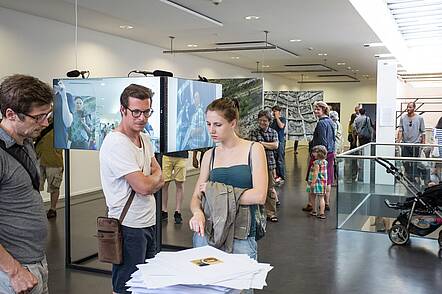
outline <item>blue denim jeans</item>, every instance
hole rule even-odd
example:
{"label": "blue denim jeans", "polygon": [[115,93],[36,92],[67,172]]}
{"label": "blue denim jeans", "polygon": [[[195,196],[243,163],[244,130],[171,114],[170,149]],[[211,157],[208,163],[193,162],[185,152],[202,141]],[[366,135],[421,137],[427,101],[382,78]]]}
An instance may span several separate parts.
{"label": "blue denim jeans", "polygon": [[[27,293],[32,294],[48,294],[48,267],[46,257],[42,261],[32,264],[23,264],[22,266],[29,270],[36,278],[38,281],[37,285],[30,291]],[[0,270],[0,294],[16,294],[12,287],[8,275],[4,272]]]}
{"label": "blue denim jeans", "polygon": [[[233,254],[247,254],[251,259],[257,260],[257,243],[254,237],[249,237],[243,240],[234,239],[233,248]],[[193,247],[200,247],[208,245],[206,237],[202,237],[198,234],[194,232],[193,239]],[[248,289],[241,292],[243,294],[253,294],[253,289]]]}
{"label": "blue denim jeans", "polygon": [[112,281],[113,291],[116,293],[128,293],[126,287],[126,283],[130,278],[132,273],[134,273],[137,269],[136,265],[144,263],[146,259],[155,257],[156,251],[155,226],[144,228],[133,228],[122,226],[123,242],[123,263],[119,265],[112,265]]}
{"label": "blue denim jeans", "polygon": [[285,141],[280,141],[282,142],[279,142],[278,148],[275,153],[276,157],[276,171],[277,175],[283,179],[285,179]]}

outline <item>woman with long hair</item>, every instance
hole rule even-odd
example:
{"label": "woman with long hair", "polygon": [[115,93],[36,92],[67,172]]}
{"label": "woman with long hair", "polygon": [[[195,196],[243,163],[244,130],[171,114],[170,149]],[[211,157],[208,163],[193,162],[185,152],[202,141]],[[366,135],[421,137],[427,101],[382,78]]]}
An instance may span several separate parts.
{"label": "woman with long hair", "polygon": [[239,117],[239,105],[236,100],[227,98],[219,98],[210,103],[206,110],[206,119],[208,132],[217,146],[207,151],[204,155],[202,160],[200,174],[195,187],[191,202],[191,209],[193,216],[189,222],[190,228],[195,232],[193,242],[195,247],[203,246],[207,244],[205,237],[205,229],[206,217],[203,211],[201,201],[208,181],[221,183],[235,187],[246,189],[240,199],[240,204],[249,206],[252,217],[250,226],[250,233],[246,239],[234,239],[233,246],[233,253],[247,254],[252,258],[257,259],[256,222],[254,216],[259,204],[264,204],[266,199],[268,181],[267,166],[264,148],[261,144],[252,142],[241,138],[235,132]]}

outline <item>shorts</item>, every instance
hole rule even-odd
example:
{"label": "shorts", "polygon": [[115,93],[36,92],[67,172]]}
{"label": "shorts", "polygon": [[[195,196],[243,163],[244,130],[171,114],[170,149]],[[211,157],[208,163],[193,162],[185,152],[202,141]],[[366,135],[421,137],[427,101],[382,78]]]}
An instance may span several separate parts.
{"label": "shorts", "polygon": [[162,169],[164,180],[165,182],[169,182],[173,180],[180,182],[184,182],[186,178],[186,166],[187,158],[181,158],[175,157],[163,156],[162,163]]}
{"label": "shorts", "polygon": [[40,191],[44,191],[44,185],[46,180],[48,184],[47,187],[47,192],[50,193],[54,192],[59,191],[63,177],[63,168],[61,167],[49,167],[41,166],[40,164]]}
{"label": "shorts", "polygon": [[[30,264],[22,264],[22,266],[32,273],[36,278],[38,282],[36,286],[32,290],[27,293],[32,294],[48,294],[48,267],[46,257],[41,261],[36,263]],[[0,270],[0,293],[5,294],[15,294],[15,293],[10,282],[10,279],[6,273]]]}
{"label": "shorts", "polygon": [[131,276],[137,269],[136,265],[145,263],[145,260],[155,257],[156,251],[156,233],[155,226],[144,228],[132,228],[125,226],[121,226],[123,238],[123,263],[119,265],[112,265],[112,281],[113,291],[116,293],[127,293],[126,283],[131,277]]}

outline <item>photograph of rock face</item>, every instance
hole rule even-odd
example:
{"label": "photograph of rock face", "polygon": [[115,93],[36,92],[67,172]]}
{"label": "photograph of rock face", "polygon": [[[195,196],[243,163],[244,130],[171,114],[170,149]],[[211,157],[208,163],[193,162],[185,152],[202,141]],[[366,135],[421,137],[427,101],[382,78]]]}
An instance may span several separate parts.
{"label": "photograph of rock face", "polygon": [[250,131],[257,126],[257,115],[263,106],[263,79],[253,78],[239,78],[237,79],[209,79],[209,82],[214,83],[222,84],[222,91],[224,97],[234,98],[238,99],[240,105],[239,134],[242,138],[249,138]]}
{"label": "photograph of rock face", "polygon": [[323,91],[264,91],[264,107],[271,109],[272,106],[277,105],[281,106],[283,108],[282,115],[287,118],[287,136],[289,140],[300,140],[304,139],[311,140],[317,120],[313,111],[313,106],[314,102],[323,100]]}

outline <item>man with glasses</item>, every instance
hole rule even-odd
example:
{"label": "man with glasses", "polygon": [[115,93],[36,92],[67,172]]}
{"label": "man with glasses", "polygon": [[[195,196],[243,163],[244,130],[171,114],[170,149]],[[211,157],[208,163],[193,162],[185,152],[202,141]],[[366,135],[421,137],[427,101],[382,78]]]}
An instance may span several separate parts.
{"label": "man with glasses", "polygon": [[[415,102],[409,102],[407,105],[407,112],[402,115],[399,122],[399,127],[397,141],[398,143],[419,144],[425,144],[425,126],[424,122],[423,117],[415,112],[416,106]],[[405,174],[410,181],[414,182],[419,184],[420,180],[418,177],[417,168],[416,162],[406,161],[402,161],[405,169]],[[420,146],[401,146],[402,157],[420,157]]]}
{"label": "man with glasses", "polygon": [[102,186],[106,201],[109,217],[119,218],[132,191],[136,193],[122,223],[123,243],[123,264],[112,266],[112,284],[114,293],[127,293],[126,283],[130,278],[131,274],[137,270],[136,265],[144,263],[146,259],[154,257],[156,250],[155,228],[156,218],[156,206],[153,194],[163,186],[164,182],[159,164],[154,156],[153,147],[149,135],[142,132],[152,113],[152,98],[154,94],[150,89],[140,85],[132,84],[125,88],[120,97],[120,111],[122,118],[120,125],[106,136],[100,149],[100,169]]}
{"label": "man with glasses", "polygon": [[3,119],[0,124],[0,283],[0,293],[4,294],[23,293],[39,294],[48,292],[48,270],[45,253],[47,230],[47,223],[42,199],[39,190],[39,176],[37,160],[32,141],[39,136],[42,130],[49,125],[48,120],[52,113],[52,107],[53,95],[52,90],[48,85],[34,77],[22,75],[12,75],[4,79],[0,86],[0,106]]}

